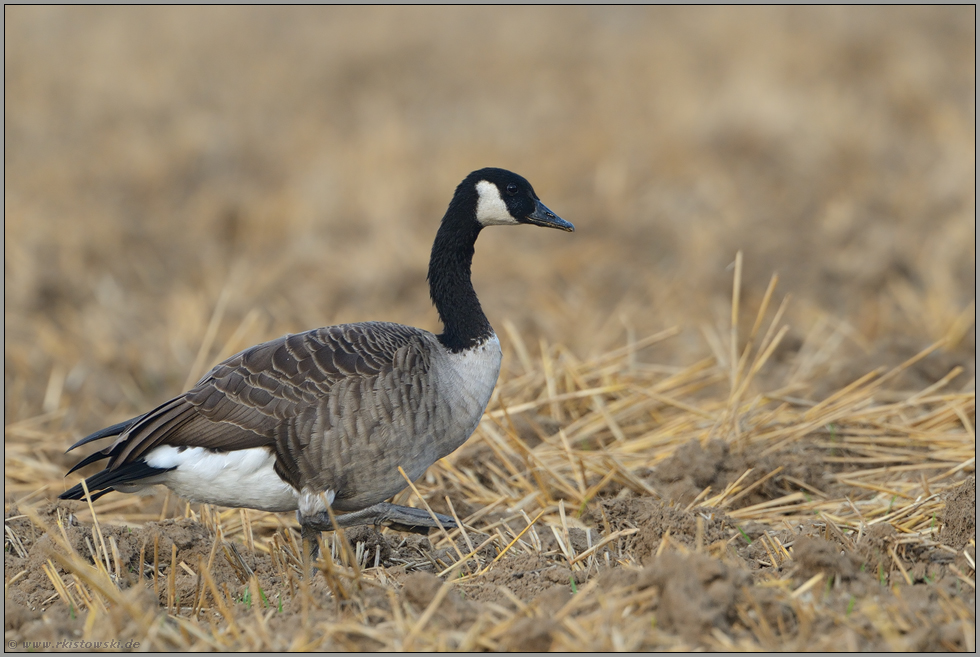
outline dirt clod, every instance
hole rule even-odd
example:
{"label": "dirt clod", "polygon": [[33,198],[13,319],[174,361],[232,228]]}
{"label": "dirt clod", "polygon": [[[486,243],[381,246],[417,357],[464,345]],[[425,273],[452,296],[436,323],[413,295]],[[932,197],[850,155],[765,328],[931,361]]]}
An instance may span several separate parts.
{"label": "dirt clod", "polygon": [[599,503],[602,508],[592,510],[583,515],[583,521],[601,527],[603,515],[613,531],[631,528],[640,529],[631,540],[634,553],[641,563],[645,563],[660,547],[665,535],[669,534],[670,539],[688,547],[695,547],[699,538],[699,524],[701,528],[700,540],[703,546],[730,538],[737,530],[734,523],[724,514],[712,509],[697,508],[687,511],[680,507],[652,497],[639,497],[622,500],[605,500]]}
{"label": "dirt clod", "polygon": [[640,575],[640,581],[661,588],[661,598],[656,614],[666,628],[677,632],[689,641],[696,642],[702,639],[712,628],[727,629],[735,617],[735,603],[739,588],[749,583],[749,578],[744,572],[731,568],[718,560],[695,554],[685,556],[673,553],[654,558]]}
{"label": "dirt clod", "polygon": [[942,528],[940,532],[940,540],[954,549],[963,549],[971,539],[976,540],[976,495],[975,476],[971,476],[961,485],[951,490],[943,496],[947,506],[942,517]]}
{"label": "dirt clod", "polygon": [[797,541],[792,552],[794,562],[799,565],[801,577],[808,578],[820,572],[845,579],[852,579],[857,575],[859,565],[855,556],[841,549],[839,545],[833,542],[817,538],[804,537]]}

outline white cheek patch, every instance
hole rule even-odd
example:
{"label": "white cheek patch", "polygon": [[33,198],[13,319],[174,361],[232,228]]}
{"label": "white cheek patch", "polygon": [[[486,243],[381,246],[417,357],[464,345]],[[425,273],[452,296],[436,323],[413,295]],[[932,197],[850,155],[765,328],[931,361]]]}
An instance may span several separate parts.
{"label": "white cheek patch", "polygon": [[476,219],[482,226],[497,225],[513,225],[519,223],[510,213],[498,190],[497,186],[487,181],[480,181],[475,185],[479,196],[476,213]]}

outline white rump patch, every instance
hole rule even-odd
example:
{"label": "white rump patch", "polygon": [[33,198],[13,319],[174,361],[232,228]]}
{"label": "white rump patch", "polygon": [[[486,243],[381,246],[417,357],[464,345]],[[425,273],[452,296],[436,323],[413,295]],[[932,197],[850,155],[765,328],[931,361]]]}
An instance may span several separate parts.
{"label": "white rump patch", "polygon": [[261,447],[225,452],[218,452],[200,447],[189,447],[182,450],[166,445],[151,450],[146,456],[147,463],[155,468],[176,468],[146,480],[145,484],[164,484],[180,496],[191,501],[231,507],[242,507],[275,512],[296,510],[299,506],[300,493],[280,478],[274,469],[275,457],[271,450]]}
{"label": "white rump patch", "polygon": [[495,184],[481,180],[476,185],[479,198],[476,213],[476,219],[482,226],[499,225],[514,225],[519,223],[510,213]]}

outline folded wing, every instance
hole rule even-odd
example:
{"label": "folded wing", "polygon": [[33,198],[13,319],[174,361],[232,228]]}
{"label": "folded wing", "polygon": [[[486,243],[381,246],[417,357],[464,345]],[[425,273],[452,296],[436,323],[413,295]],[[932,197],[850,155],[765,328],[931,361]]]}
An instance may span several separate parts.
{"label": "folded wing", "polygon": [[[369,430],[381,419],[375,410],[358,418],[357,408],[384,408],[391,400],[359,399],[374,396],[377,379],[423,380],[429,367],[428,344],[431,336],[421,330],[395,324],[373,322],[334,326],[287,336],[249,348],[216,366],[194,388],[143,415],[102,430],[76,443],[71,449],[102,438],[118,435],[113,445],[82,460],[74,469],[107,458],[106,469],[86,480],[92,493],[165,472],[148,466],[146,458],[157,446],[198,447],[225,452],[266,446],[276,452],[276,473],[298,490],[316,476],[320,450],[307,449],[314,432],[324,436],[332,422],[344,421],[351,431]],[[338,414],[335,392],[342,388],[348,409]],[[61,496],[66,499],[80,499],[84,493],[78,485]]]}

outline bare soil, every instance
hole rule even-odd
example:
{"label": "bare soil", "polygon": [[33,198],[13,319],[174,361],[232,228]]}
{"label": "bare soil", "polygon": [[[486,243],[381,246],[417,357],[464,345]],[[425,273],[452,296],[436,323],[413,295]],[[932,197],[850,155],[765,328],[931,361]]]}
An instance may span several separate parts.
{"label": "bare soil", "polygon": [[[969,650],[969,624],[950,610],[973,611],[975,602],[951,567],[955,562],[967,570],[966,557],[947,547],[969,545],[968,555],[975,560],[975,514],[969,500],[976,494],[974,477],[949,494],[964,504],[947,506],[941,537],[951,528],[962,536],[928,548],[911,547],[888,525],[874,525],[855,540],[816,521],[774,530],[752,523],[740,524],[718,510],[700,507],[688,510],[657,498],[638,496],[600,502],[582,518],[589,530],[569,530],[570,549],[579,554],[611,530],[632,528],[641,530],[616,545],[617,552],[632,555],[633,567],[622,567],[616,558],[584,573],[572,570],[552,540],[542,541],[541,550],[500,560],[481,577],[466,580],[441,593],[446,580],[432,573],[458,560],[455,549],[434,549],[427,538],[357,527],[346,535],[352,546],[366,555],[364,564],[384,572],[385,586],[366,582],[344,605],[327,604],[337,593],[320,574],[311,581],[309,594],[322,607],[307,611],[294,602],[301,584],[293,572],[284,579],[268,554],[243,554],[242,547],[210,562],[209,571],[219,590],[231,593],[233,617],[246,624],[253,611],[243,601],[248,580],[234,559],[242,560],[271,605],[283,607],[265,620],[270,633],[317,621],[336,623],[354,615],[350,609],[356,607],[369,622],[389,620],[397,606],[416,616],[429,613],[426,633],[440,646],[434,635],[446,633],[445,648],[497,614],[514,617],[507,631],[483,646],[505,650],[538,651],[569,648],[566,623],[592,623],[607,599],[623,596],[638,601],[632,613],[646,616],[678,646],[713,647],[717,631],[733,642],[804,650],[811,641],[829,642],[847,650]],[[130,600],[152,609],[175,604],[168,587],[173,585],[178,606],[201,596],[201,581],[190,572],[177,570],[171,580],[166,556],[175,550],[177,564],[207,563],[216,540],[199,521],[187,519],[103,529],[103,537],[114,542],[123,575],[115,584],[139,594]],[[6,636],[33,641],[74,640],[84,632],[82,619],[64,607],[43,568],[58,544],[25,518],[7,521],[26,551],[26,557],[4,554],[7,572],[27,573],[7,587]],[[69,515],[66,503],[39,508],[40,518],[54,523],[60,512],[69,544],[82,555],[93,531]],[[797,589],[816,576],[820,586],[807,598],[819,600],[820,614],[802,612],[802,606],[769,585],[777,580]],[[335,649],[382,649],[387,642],[356,632],[331,635]],[[897,626],[895,636],[881,632],[876,613],[886,613]],[[772,565],[776,543],[790,550],[790,556]],[[457,540],[458,551],[469,553],[465,542]],[[724,546],[714,558],[710,546]],[[763,534],[775,539],[766,546]]]}

